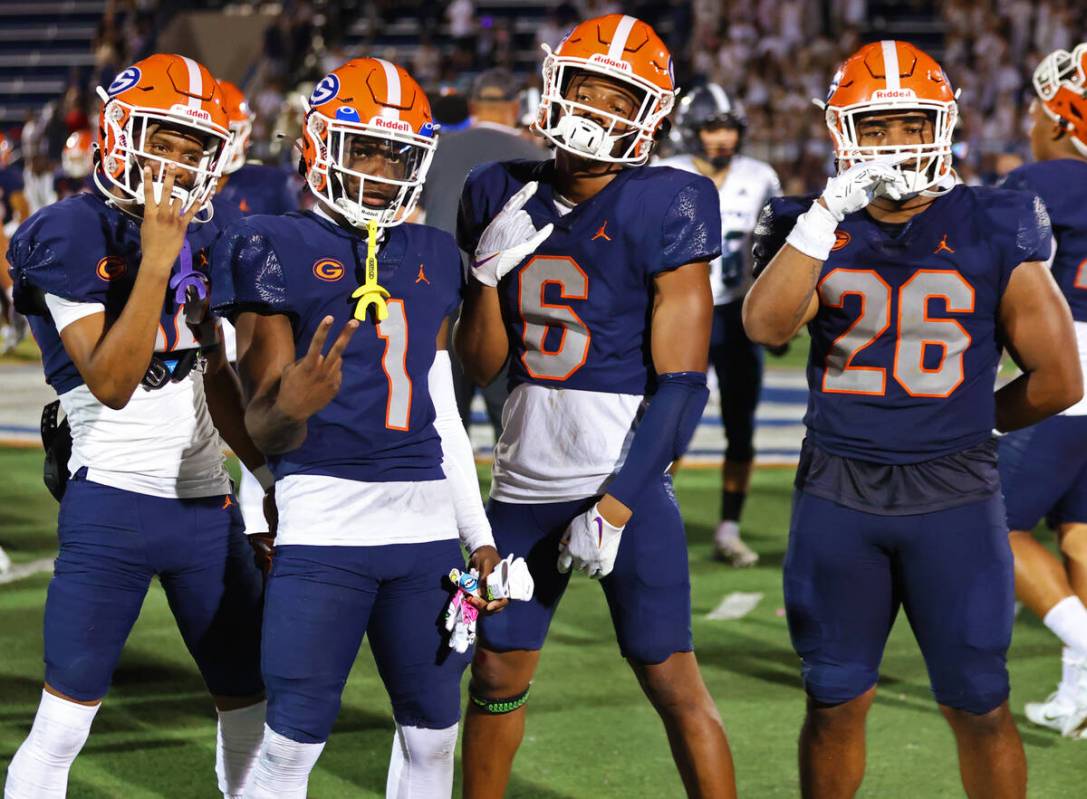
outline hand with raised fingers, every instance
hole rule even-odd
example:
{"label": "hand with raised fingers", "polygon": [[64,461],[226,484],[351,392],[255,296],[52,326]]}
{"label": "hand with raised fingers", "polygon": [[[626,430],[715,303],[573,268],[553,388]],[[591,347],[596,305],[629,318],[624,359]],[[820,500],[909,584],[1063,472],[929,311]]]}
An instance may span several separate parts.
{"label": "hand with raised fingers", "polygon": [[345,324],[326,354],[321,354],[334,321],[333,316],[326,316],[320,323],[304,356],[284,368],[276,401],[277,408],[290,419],[303,421],[324,408],[338,394],[342,380],[342,360],[344,351],[359,325],[358,321],[352,319]]}
{"label": "hand with raised fingers", "polygon": [[502,209],[487,226],[478,243],[472,262],[472,275],[482,284],[495,288],[502,278],[533,252],[551,235],[553,224],[549,223],[538,230],[527,212],[522,209],[536,191],[539,183],[532,180],[510,197]]}

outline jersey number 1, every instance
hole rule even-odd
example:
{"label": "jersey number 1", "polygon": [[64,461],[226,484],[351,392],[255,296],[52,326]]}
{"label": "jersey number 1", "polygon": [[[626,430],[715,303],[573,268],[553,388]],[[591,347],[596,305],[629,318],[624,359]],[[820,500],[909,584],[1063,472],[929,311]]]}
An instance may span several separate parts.
{"label": "jersey number 1", "polygon": [[385,426],[389,429],[401,431],[409,431],[412,396],[412,382],[408,374],[406,363],[408,340],[408,327],[403,299],[391,299],[387,301],[388,316],[376,326],[377,336],[385,341],[385,348],[382,360],[382,367],[387,379],[388,391]]}
{"label": "jersey number 1", "polygon": [[[895,335],[894,379],[912,397],[947,398],[964,380],[964,354],[971,342],[971,336],[956,319],[930,319],[929,302],[938,298],[945,301],[947,313],[971,313],[974,309],[974,288],[956,271],[919,269],[898,289],[898,317]],[[846,296],[860,297],[860,316],[832,343],[827,356],[822,388],[823,392],[883,396],[886,392],[886,368],[853,365],[855,358],[887,331],[891,324],[892,288],[873,270],[839,269],[833,270],[823,278],[818,287],[821,303],[830,308],[843,308]],[[941,357],[936,367],[925,367],[926,347],[939,348]]]}

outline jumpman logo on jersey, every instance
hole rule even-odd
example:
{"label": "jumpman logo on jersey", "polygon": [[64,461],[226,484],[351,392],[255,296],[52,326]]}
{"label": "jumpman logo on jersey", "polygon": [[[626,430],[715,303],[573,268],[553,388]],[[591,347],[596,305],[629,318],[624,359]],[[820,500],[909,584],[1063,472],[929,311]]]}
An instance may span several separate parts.
{"label": "jumpman logo on jersey", "polygon": [[243,198],[239,205],[239,210],[244,213],[248,213],[250,211],[250,207],[248,203],[246,198]]}
{"label": "jumpman logo on jersey", "polygon": [[947,244],[948,233],[945,233],[939,243],[938,247],[934,250],[934,254],[939,254],[944,252],[952,254],[956,251]]}
{"label": "jumpman logo on jersey", "polygon": [[607,235],[606,230],[607,220],[605,220],[591,240],[595,241],[597,238],[602,238],[608,241],[611,241],[611,237]]}
{"label": "jumpman logo on jersey", "polygon": [[233,499],[230,495],[224,495],[224,502],[221,509],[225,510],[230,508],[231,506],[235,505],[235,501]]}
{"label": "jumpman logo on jersey", "polygon": [[422,282],[430,286],[430,282],[425,274],[424,267],[423,263],[420,263],[417,278],[415,282],[417,284]]}

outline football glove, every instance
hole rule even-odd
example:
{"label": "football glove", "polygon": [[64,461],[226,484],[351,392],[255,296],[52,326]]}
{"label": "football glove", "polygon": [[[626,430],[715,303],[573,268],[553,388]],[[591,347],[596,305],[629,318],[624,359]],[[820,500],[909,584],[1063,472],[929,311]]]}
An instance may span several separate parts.
{"label": "football glove", "polygon": [[500,280],[538,247],[552,232],[553,224],[548,224],[538,231],[528,213],[521,209],[536,191],[539,185],[535,180],[525,185],[507,201],[505,205],[484,230],[476,249],[472,263],[472,273],[479,282],[495,288]]}
{"label": "football glove", "polygon": [[841,222],[846,215],[863,209],[877,196],[886,196],[893,200],[901,200],[906,190],[904,179],[900,171],[894,167],[902,160],[903,156],[889,156],[862,162],[854,165],[839,175],[829,178],[821,198],[835,220]]}
{"label": "football glove", "polygon": [[560,542],[557,566],[560,573],[567,573],[572,568],[596,579],[606,576],[613,570],[624,528],[611,525],[600,514],[596,503],[589,510],[575,518],[569,525]]}
{"label": "football glove", "polygon": [[534,582],[524,558],[516,558],[511,554],[497,564],[487,578],[486,583],[486,597],[488,601],[493,601],[503,599],[526,601],[531,599],[534,591]]}

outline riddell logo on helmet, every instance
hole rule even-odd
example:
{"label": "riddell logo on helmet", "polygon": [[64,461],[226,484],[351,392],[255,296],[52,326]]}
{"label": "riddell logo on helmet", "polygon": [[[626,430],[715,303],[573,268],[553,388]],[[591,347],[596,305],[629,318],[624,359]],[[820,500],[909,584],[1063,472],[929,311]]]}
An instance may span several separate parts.
{"label": "riddell logo on helmet", "polygon": [[908,99],[916,99],[916,93],[911,89],[883,89],[877,90],[872,93],[872,99],[881,100]]}
{"label": "riddell logo on helmet", "polygon": [[175,104],[170,108],[171,113],[175,113],[205,122],[211,123],[211,117],[209,113],[202,109],[195,109],[183,104]]}
{"label": "riddell logo on helmet", "polygon": [[393,120],[380,116],[376,116],[371,119],[370,124],[375,127],[382,129],[403,132],[409,132],[413,131],[409,122],[401,120]]}
{"label": "riddell logo on helmet", "polygon": [[589,58],[590,62],[607,66],[618,69],[625,72],[631,72],[632,68],[630,64],[624,61],[613,59],[601,54],[595,54]]}

